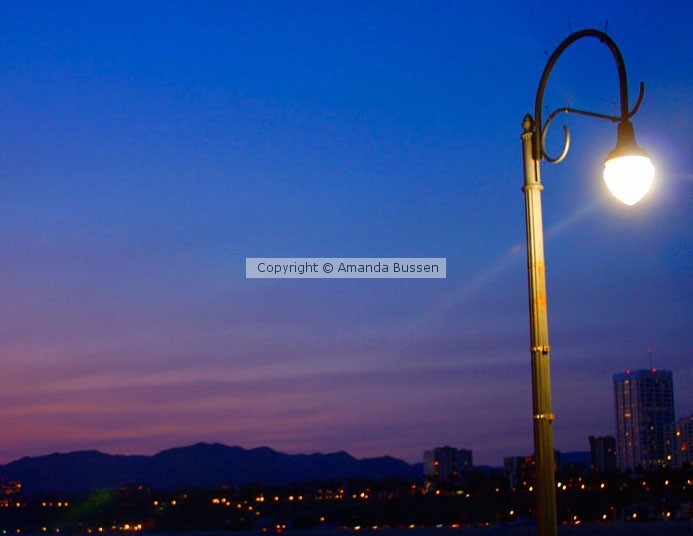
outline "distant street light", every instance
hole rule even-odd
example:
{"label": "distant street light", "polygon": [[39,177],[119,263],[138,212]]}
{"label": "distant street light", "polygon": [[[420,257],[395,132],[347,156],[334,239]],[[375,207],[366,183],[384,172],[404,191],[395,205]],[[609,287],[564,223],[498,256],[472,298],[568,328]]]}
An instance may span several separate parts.
{"label": "distant street light", "polygon": [[[551,163],[558,163],[564,159],[569,149],[570,133],[564,125],[565,141],[561,154],[554,159],[546,153],[545,138],[548,127],[555,117],[562,113],[575,113],[618,123],[618,135],[615,149],[608,154],[605,161],[604,180],[614,196],[629,206],[637,203],[650,189],[654,176],[654,168],[646,152],[637,145],[630,119],[638,110],[644,95],[644,83],[640,84],[638,100],[631,111],[628,105],[627,82],[625,66],[621,53],[612,39],[601,31],[588,29],[574,33],[564,40],[551,55],[543,72],[536,95],[534,117],[528,114],[524,117],[522,138],[526,216],[532,379],[532,390],[537,497],[537,522],[539,536],[555,536],[557,531],[555,469],[552,423],[555,417],[552,411],[550,378],[548,324],[541,199],[540,162],[544,159]],[[584,37],[593,37],[608,46],[617,64],[620,93],[620,116],[612,116],[570,108],[560,108],[549,114],[546,123],[542,123],[543,96],[550,73],[561,54],[574,42]]]}

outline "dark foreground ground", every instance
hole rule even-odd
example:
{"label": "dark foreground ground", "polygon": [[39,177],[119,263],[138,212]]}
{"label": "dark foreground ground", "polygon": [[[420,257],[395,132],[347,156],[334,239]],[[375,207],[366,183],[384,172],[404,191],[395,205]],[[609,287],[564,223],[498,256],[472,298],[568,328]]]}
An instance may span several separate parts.
{"label": "dark foreground ground", "polygon": [[[645,523],[641,524],[582,525],[578,526],[559,526],[558,531],[559,536],[666,536],[693,535],[693,526],[689,523]],[[486,527],[465,528],[457,529],[395,529],[372,531],[357,531],[357,535],[365,532],[368,536],[535,536],[537,531],[536,526],[521,526],[493,525]],[[320,533],[314,533],[309,536],[319,536]]]}
{"label": "dark foreground ground", "polygon": [[[336,536],[350,534],[368,536],[532,536],[536,535],[536,526],[524,526],[491,525],[493,526],[455,529],[444,528],[440,529],[401,529],[367,530],[354,531],[350,530],[320,531],[300,531],[292,534],[303,536]],[[693,524],[686,522],[680,523],[657,523],[625,524],[562,526],[558,528],[558,536],[675,536],[684,535],[689,536],[693,535]]]}
{"label": "dark foreground ground", "polygon": [[[693,535],[693,525],[686,523],[656,523],[592,525],[588,524],[576,526],[558,526],[558,536],[674,536]],[[498,525],[496,526],[482,527],[461,529],[457,531],[445,529],[417,530],[415,536],[451,536],[455,533],[459,536],[536,536],[537,527],[506,526]],[[391,536],[405,536],[404,532],[400,534]]]}
{"label": "dark foreground ground", "polygon": [[[414,529],[398,528],[391,528],[375,530],[367,529],[358,530],[348,529],[324,529],[308,531],[264,532],[233,533],[215,532],[185,533],[178,535],[173,533],[161,534],[152,534],[151,536],[208,536],[254,535],[265,534],[269,536],[274,536],[278,534],[282,536],[463,536],[536,536],[536,526],[490,525],[492,526],[454,529],[448,528],[418,528]],[[693,524],[689,522],[673,522],[671,523],[657,523],[609,524],[570,526],[558,526],[558,536],[693,536]]]}

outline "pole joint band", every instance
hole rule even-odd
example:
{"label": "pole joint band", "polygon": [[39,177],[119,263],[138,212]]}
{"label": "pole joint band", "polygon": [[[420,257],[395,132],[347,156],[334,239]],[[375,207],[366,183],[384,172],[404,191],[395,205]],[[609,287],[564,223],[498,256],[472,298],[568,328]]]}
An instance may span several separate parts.
{"label": "pole joint band", "polygon": [[544,414],[537,414],[533,415],[533,419],[536,420],[546,420],[550,422],[552,422],[553,421],[555,417],[553,413],[546,413]]}
{"label": "pole joint band", "polygon": [[532,346],[531,349],[532,352],[540,352],[544,354],[548,354],[550,350],[550,346],[549,345],[546,345],[542,346]]}

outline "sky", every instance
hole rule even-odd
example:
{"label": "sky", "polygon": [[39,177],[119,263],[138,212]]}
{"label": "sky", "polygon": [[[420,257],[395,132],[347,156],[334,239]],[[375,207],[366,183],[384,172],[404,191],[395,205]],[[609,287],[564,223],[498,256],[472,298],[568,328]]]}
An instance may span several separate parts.
{"label": "sky", "polygon": [[[655,367],[673,370],[677,418],[693,414],[692,308],[693,79],[692,4],[686,1],[622,2],[307,1],[170,1],[0,2],[0,428],[0,463],[54,452],[93,449],[115,454],[145,454],[202,441],[301,453],[346,451],[359,458],[388,455],[419,463],[423,450],[445,444],[473,450],[475,464],[502,465],[502,457],[532,453],[531,383],[520,132],[523,115],[533,112],[535,93],[548,56],[569,33],[585,28],[606,29],[625,57],[632,104],[642,79],[646,97],[633,122],[639,144],[651,154],[658,173],[651,194],[632,208],[611,199],[600,178],[604,157],[616,144],[614,124],[574,115],[564,118],[572,133],[571,152],[562,164],[542,164],[543,196],[556,449],[588,451],[588,436],[615,435],[612,374],[628,369]],[[245,279],[246,257],[445,257],[446,279]],[[545,94],[546,110],[569,106],[609,114],[618,107],[616,66],[607,48],[592,38],[574,43],[557,62]],[[547,139],[550,152],[559,152],[563,136],[555,126]]]}

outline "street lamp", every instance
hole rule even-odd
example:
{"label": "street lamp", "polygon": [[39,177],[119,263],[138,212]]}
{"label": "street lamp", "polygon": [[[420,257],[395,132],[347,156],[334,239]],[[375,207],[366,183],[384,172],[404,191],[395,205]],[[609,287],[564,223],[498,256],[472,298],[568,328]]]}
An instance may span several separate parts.
{"label": "street lamp", "polygon": [[[544,159],[551,163],[559,163],[567,154],[570,143],[570,133],[564,125],[565,141],[562,153],[553,159],[547,153],[545,143],[546,133],[553,119],[561,113],[574,113],[618,123],[618,134],[616,146],[605,159],[604,179],[608,187],[617,198],[628,205],[636,204],[648,191],[654,178],[654,168],[646,152],[637,145],[630,119],[638,110],[644,95],[644,83],[640,84],[639,97],[633,109],[629,109],[628,102],[626,70],[621,53],[612,39],[602,31],[587,29],[572,34],[561,43],[550,57],[541,77],[535,101],[534,117],[528,114],[524,117],[522,140],[527,243],[531,352],[534,443],[536,466],[537,510],[538,535],[543,536],[555,536],[557,529],[554,449],[552,424],[554,419],[552,411],[549,358],[550,348],[549,344],[541,198],[540,163]],[[567,107],[555,110],[542,122],[543,97],[549,76],[557,60],[567,47],[578,40],[587,37],[596,38],[609,48],[617,64],[620,94],[620,116],[611,116]]]}

